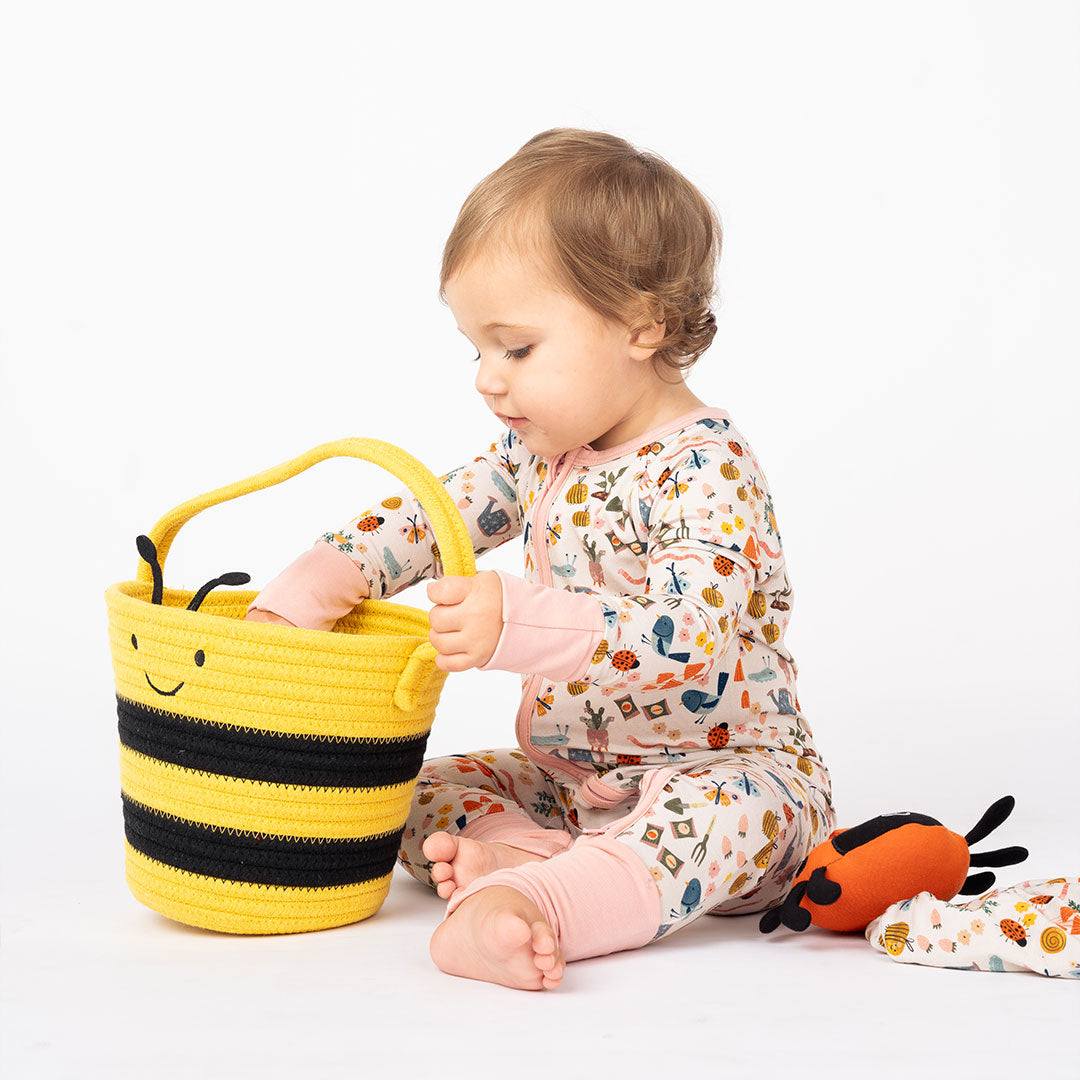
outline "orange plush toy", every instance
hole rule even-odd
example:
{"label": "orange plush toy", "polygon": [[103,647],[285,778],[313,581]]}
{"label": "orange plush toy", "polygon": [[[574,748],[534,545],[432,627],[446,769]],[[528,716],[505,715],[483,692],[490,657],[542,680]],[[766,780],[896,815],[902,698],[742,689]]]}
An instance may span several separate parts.
{"label": "orange plush toy", "polygon": [[950,831],[934,818],[918,813],[894,813],[876,817],[852,828],[838,830],[812,850],[796,872],[792,888],[782,903],[763,914],[759,926],[762,933],[774,931],[780,924],[800,932],[812,924],[835,931],[862,930],[892,904],[928,891],[945,902],[958,894],[978,896],[994,884],[995,874],[988,872],[967,875],[970,866],[1002,867],[1022,862],[1029,855],[1024,847],[1011,847],[983,853],[970,853],[969,846],[982,840],[1008,818],[1016,802],[1010,795],[995,802],[964,837]]}

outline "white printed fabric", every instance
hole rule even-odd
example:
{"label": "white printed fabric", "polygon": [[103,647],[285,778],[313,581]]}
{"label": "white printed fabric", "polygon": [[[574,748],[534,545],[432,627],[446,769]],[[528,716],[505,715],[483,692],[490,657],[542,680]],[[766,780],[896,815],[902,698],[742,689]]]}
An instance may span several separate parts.
{"label": "white printed fabric", "polygon": [[898,962],[968,970],[1003,972],[1030,971],[1052,977],[1080,978],[1080,877],[1063,877],[1028,881],[990,891],[966,903],[944,902],[928,891],[893,905],[866,927],[866,938],[874,947]]}
{"label": "white printed fabric", "polygon": [[[831,784],[797,696],[795,661],[784,641],[794,602],[771,493],[755,453],[724,410],[705,407],[660,425],[639,440],[601,451],[581,446],[549,461],[531,453],[511,429],[479,456],[440,477],[469,528],[476,556],[520,535],[524,544],[524,581],[594,597],[606,625],[604,641],[573,679],[561,681],[522,671],[522,694],[515,725],[517,744],[533,763],[573,788],[593,777],[630,797],[649,767],[675,765],[686,771],[707,765],[723,749],[772,750],[791,755],[828,804]],[[345,526],[320,538],[350,555],[368,579],[372,598],[386,598],[419,581],[443,576],[434,535],[423,508],[406,488],[366,508]],[[588,800],[580,802],[580,827],[590,827]]]}

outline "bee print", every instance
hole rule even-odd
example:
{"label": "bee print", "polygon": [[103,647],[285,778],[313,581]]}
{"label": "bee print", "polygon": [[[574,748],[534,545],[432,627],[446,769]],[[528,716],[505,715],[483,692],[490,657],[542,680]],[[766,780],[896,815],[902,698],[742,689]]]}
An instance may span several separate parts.
{"label": "bee print", "polygon": [[899,956],[903,954],[905,947],[910,951],[915,951],[912,942],[908,936],[910,928],[908,924],[903,922],[887,925],[883,935],[879,935],[879,943],[893,956]]}

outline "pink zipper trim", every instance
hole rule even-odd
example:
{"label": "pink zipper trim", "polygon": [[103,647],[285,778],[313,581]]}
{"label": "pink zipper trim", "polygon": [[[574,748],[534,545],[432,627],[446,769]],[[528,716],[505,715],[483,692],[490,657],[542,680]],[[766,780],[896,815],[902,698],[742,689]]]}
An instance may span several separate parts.
{"label": "pink zipper trim", "polygon": [[[567,476],[573,471],[577,451],[571,451],[557,459],[535,510],[533,538],[536,561],[542,583],[549,587],[553,585],[553,575],[550,568],[546,530],[548,511]],[[594,770],[572,764],[567,760],[539,752],[530,743],[533,710],[540,683],[545,680],[542,675],[535,675],[528,685],[516,724],[516,734],[519,746],[529,759],[539,767],[561,772],[580,782],[590,775],[595,775]],[[538,522],[543,532],[543,543],[537,543],[535,527]]]}

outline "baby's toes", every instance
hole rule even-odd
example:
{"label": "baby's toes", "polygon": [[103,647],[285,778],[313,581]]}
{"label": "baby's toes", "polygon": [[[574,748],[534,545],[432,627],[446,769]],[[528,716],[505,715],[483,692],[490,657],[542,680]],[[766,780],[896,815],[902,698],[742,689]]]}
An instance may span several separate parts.
{"label": "baby's toes", "polygon": [[441,862],[450,863],[457,854],[458,840],[456,836],[441,831],[432,834],[425,839],[422,845],[422,850],[426,857],[436,863]]}
{"label": "baby's toes", "polygon": [[537,957],[550,956],[554,958],[557,953],[557,943],[554,933],[546,922],[537,921],[532,924],[532,948]]}
{"label": "baby's toes", "polygon": [[451,878],[437,883],[436,887],[436,891],[440,898],[448,900],[458,889],[456,882]]}

